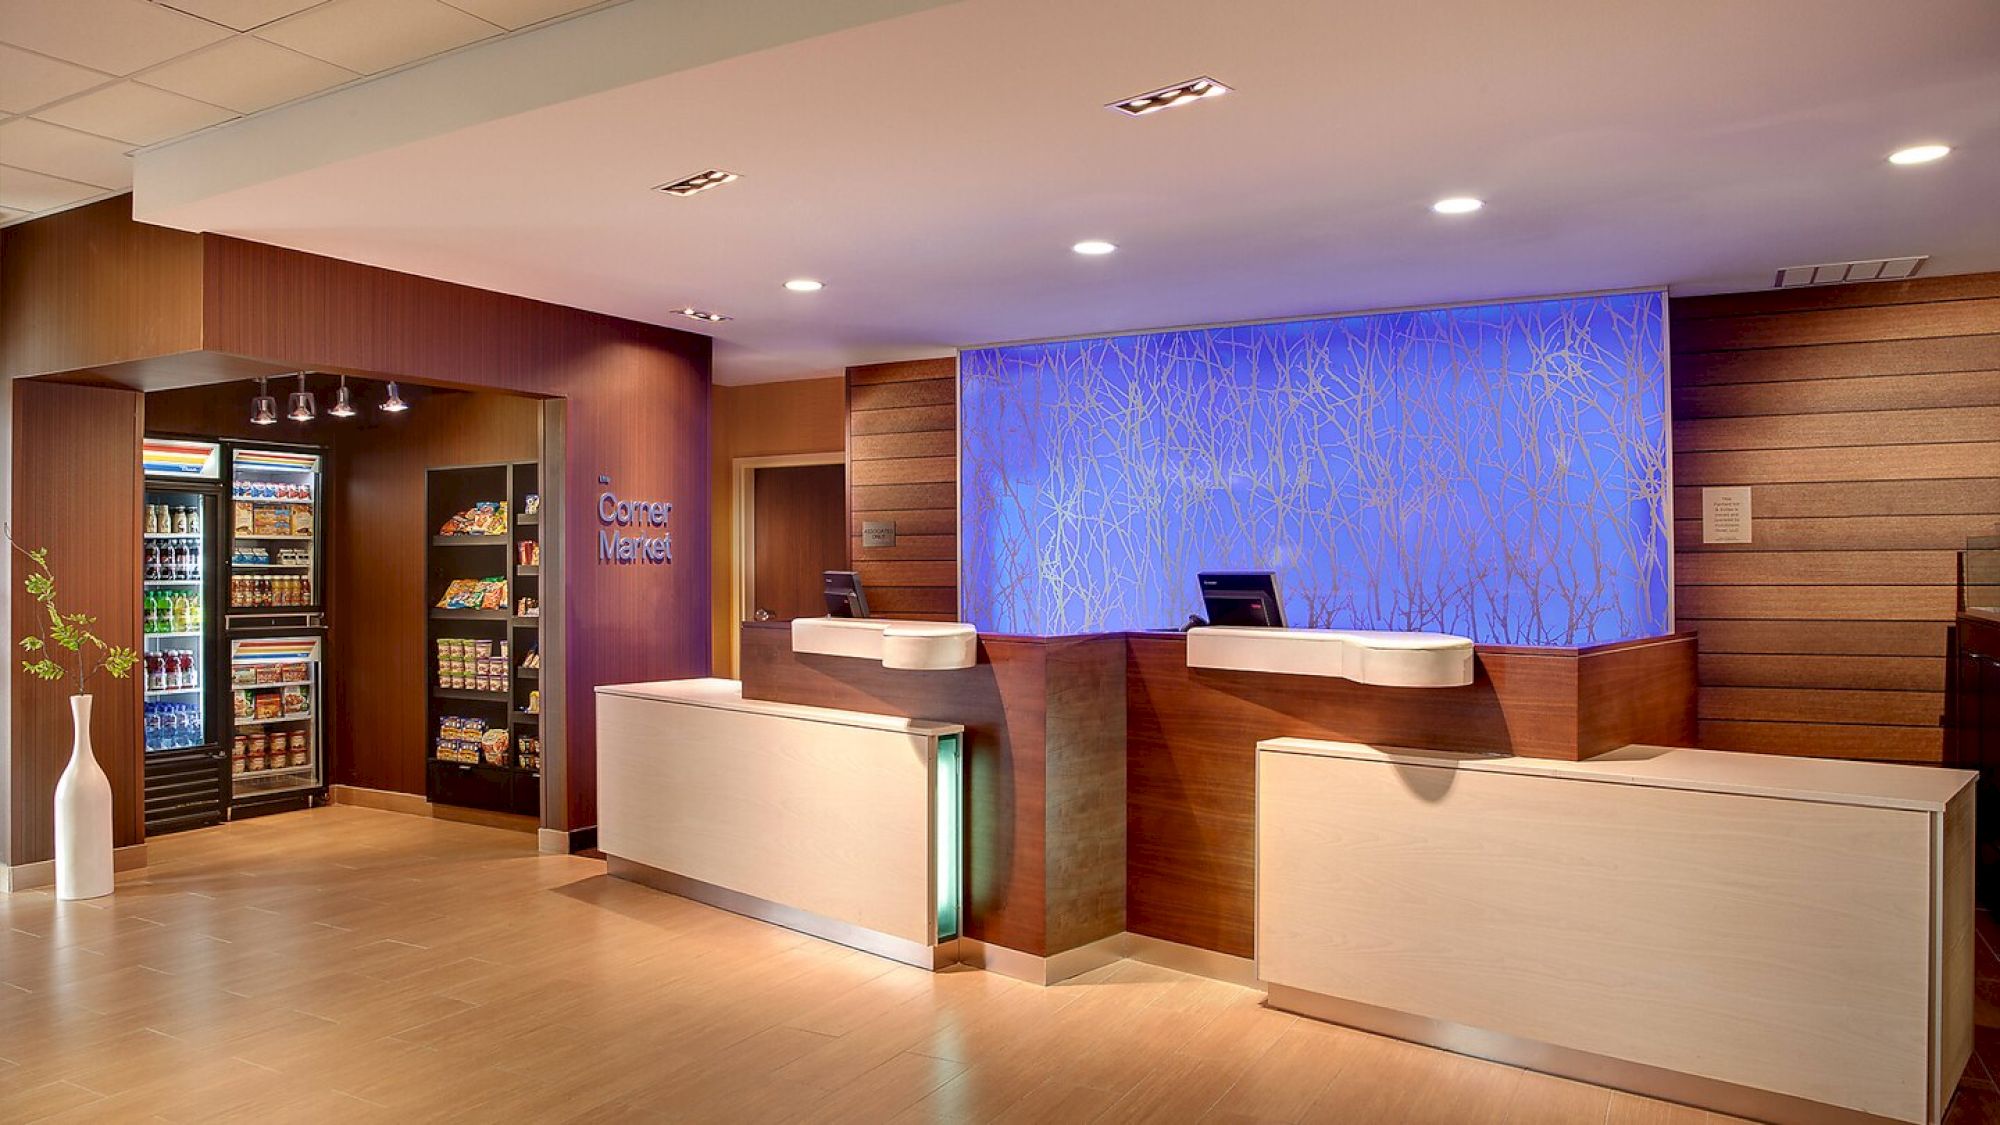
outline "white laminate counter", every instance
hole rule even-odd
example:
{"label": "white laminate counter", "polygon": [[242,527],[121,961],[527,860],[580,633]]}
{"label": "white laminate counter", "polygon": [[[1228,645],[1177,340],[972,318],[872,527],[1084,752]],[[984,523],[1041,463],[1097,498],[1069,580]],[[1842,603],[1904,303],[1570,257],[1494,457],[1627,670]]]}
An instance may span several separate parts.
{"label": "white laminate counter", "polygon": [[1466,638],[1438,633],[1219,626],[1198,626],[1187,631],[1187,658],[1188,667],[1252,672],[1341,678],[1368,685],[1411,688],[1441,688],[1471,685],[1474,680],[1474,643]]}
{"label": "white laminate counter", "polygon": [[605,686],[597,688],[599,843],[614,873],[705,902],[930,969],[954,961],[961,863],[959,738],[964,728],[952,724],[745,699],[736,680],[700,679]]}
{"label": "white laminate counter", "polygon": [[1582,762],[1496,757],[1278,738],[1258,744],[1256,962],[1274,1005],[1471,1053],[1766,1120],[1938,1122],[1971,1052],[1973,774],[1957,770],[1634,746]]}

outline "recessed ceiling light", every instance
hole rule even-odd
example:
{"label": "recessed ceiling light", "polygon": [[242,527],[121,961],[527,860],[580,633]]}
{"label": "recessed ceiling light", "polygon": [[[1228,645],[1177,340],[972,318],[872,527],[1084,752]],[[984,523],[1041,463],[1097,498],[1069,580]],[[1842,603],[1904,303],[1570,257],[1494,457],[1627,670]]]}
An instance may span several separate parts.
{"label": "recessed ceiling light", "polygon": [[710,169],[675,181],[655,186],[654,190],[676,196],[689,196],[740,179],[739,174],[717,169]]}
{"label": "recessed ceiling light", "polygon": [[1952,151],[1951,146],[1940,144],[1924,144],[1904,148],[1890,154],[1887,159],[1890,163],[1898,165],[1911,165],[1928,163],[1941,159]]}
{"label": "recessed ceiling light", "polygon": [[1231,88],[1213,79],[1203,76],[1136,96],[1108,103],[1106,107],[1132,116],[1142,116],[1159,110],[1188,104],[1229,93]]}
{"label": "recessed ceiling light", "polygon": [[1117,249],[1116,245],[1108,241],[1100,240],[1084,240],[1074,244],[1072,248],[1076,254],[1096,256],[1110,254]]}
{"label": "recessed ceiling light", "polygon": [[813,279],[800,278],[788,280],[783,284],[786,289],[795,292],[815,292],[824,288],[824,283]]}
{"label": "recessed ceiling light", "polygon": [[727,315],[709,311],[701,310],[691,307],[684,307],[673,311],[685,317],[708,322],[722,322],[733,319]]}
{"label": "recessed ceiling light", "polygon": [[1440,199],[1432,205],[1432,210],[1437,213],[1451,215],[1466,214],[1478,211],[1484,206],[1483,201],[1474,197],[1459,196]]}

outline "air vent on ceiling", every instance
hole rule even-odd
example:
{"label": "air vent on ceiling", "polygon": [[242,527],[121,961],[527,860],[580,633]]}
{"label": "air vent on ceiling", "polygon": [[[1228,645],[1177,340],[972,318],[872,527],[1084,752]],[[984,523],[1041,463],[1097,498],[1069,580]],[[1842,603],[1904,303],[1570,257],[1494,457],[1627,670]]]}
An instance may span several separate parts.
{"label": "air vent on ceiling", "polygon": [[1229,93],[1231,88],[1211,78],[1203,76],[1139,95],[1108,103],[1106,107],[1132,116],[1142,116],[1167,108],[1195,103],[1201,100]]}
{"label": "air vent on ceiling", "polygon": [[1789,267],[1777,271],[1774,288],[1790,288],[1856,282],[1902,280],[1914,276],[1927,260],[1927,255]]}
{"label": "air vent on ceiling", "polygon": [[690,196],[715,187],[732,182],[740,178],[739,174],[717,169],[710,169],[678,180],[656,186],[654,190],[677,196]]}

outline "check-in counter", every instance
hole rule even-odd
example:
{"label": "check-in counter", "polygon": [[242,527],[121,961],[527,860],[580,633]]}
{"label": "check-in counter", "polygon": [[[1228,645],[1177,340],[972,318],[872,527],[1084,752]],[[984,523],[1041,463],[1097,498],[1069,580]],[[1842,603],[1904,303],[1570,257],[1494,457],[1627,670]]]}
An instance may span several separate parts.
{"label": "check-in counter", "polygon": [[1633,746],[1579,762],[1437,752],[1289,738],[1261,742],[1257,758],[1256,964],[1274,1006],[1451,1049],[1769,1121],[1939,1121],[1972,1049],[1972,774],[1959,770]]}
{"label": "check-in counter", "polygon": [[961,905],[961,725],[745,699],[734,680],[702,679],[598,687],[599,842],[611,874],[921,967],[935,968],[956,962]]}

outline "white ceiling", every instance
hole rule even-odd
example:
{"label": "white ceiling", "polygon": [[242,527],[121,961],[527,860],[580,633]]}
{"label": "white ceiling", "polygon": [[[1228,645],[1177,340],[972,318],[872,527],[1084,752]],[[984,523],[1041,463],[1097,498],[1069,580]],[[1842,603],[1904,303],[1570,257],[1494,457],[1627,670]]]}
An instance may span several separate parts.
{"label": "white ceiling", "polygon": [[[148,221],[219,232],[714,334],[719,381],[753,382],[998,340],[1657,284],[1691,293],[1764,287],[1782,265],[1930,253],[1929,273],[2000,269],[2000,6],[1989,0],[1686,0],[1647,4],[1570,0],[1338,4],[1315,0],[963,0],[789,41],[729,39],[726,18],[807,21],[814,4],[768,0],[723,7],[638,0],[561,25],[561,41],[483,48],[152,151],[141,158],[137,210]],[[526,73],[561,96],[413,127],[444,95],[421,78],[446,64],[455,90]],[[632,45],[634,19],[687,19],[685,58],[613,87],[581,78]],[[1235,86],[1232,95],[1133,120],[1102,104],[1199,74]],[[650,186],[713,166],[741,173],[740,181],[688,199],[663,196]],[[1959,150],[1934,166],[1890,167],[1888,151],[1935,139]],[[1487,199],[1477,215],[1440,217],[1427,204],[1452,193]],[[1118,254],[1084,259],[1067,248],[1086,236],[1118,242]],[[708,327],[670,314],[686,303],[736,318]],[[798,275],[824,279],[823,293],[791,294],[780,283]],[[67,158],[80,170],[111,161],[85,144]],[[376,60],[322,48],[356,66]]]}
{"label": "white ceiling", "polygon": [[123,192],[132,185],[131,152],[599,4],[601,0],[41,0],[0,0],[0,222],[10,222]]}

